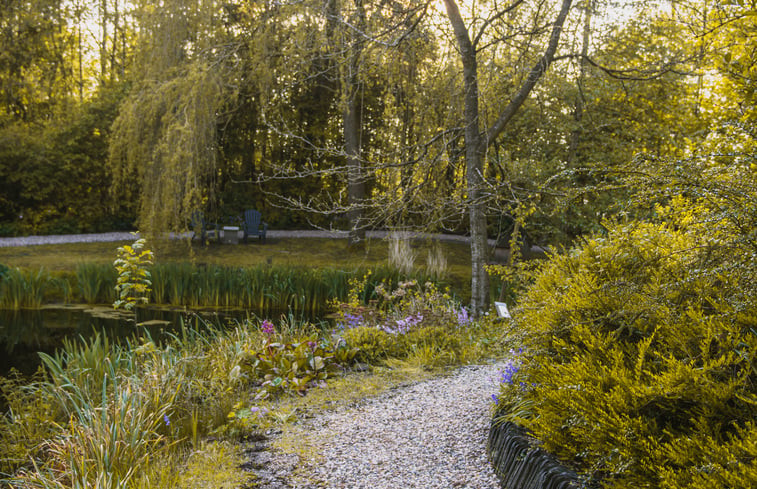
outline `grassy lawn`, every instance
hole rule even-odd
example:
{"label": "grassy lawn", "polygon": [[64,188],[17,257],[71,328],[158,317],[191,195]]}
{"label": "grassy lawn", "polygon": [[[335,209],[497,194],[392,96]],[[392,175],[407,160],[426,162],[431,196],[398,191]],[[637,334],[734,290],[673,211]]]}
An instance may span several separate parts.
{"label": "grassy lawn", "polygon": [[[253,240],[250,244],[226,245],[212,243],[206,247],[196,244],[190,246],[185,242],[175,242],[161,243],[157,246],[148,243],[154,250],[157,262],[191,262],[197,264],[211,264],[242,267],[262,264],[287,265],[298,265],[319,268],[335,268],[346,269],[388,265],[388,242],[380,239],[367,240],[364,248],[348,248],[346,239],[312,238],[281,238],[268,240],[264,244]],[[116,248],[131,241],[117,242],[79,243],[0,248],[0,263],[10,267],[35,269],[41,267],[51,271],[73,271],[81,263],[112,263],[116,255]],[[441,246],[447,261],[447,281],[457,290],[465,290],[470,280],[470,251],[467,243],[441,242]],[[424,268],[430,247],[430,242],[413,241],[416,267]]]}

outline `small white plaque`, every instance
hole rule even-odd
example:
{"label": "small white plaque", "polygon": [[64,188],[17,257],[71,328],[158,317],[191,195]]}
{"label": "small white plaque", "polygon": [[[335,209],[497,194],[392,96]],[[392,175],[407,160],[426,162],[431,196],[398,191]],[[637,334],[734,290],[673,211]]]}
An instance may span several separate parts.
{"label": "small white plaque", "polygon": [[508,309],[507,304],[503,302],[494,302],[494,303],[498,316],[502,318],[511,318],[511,316]]}

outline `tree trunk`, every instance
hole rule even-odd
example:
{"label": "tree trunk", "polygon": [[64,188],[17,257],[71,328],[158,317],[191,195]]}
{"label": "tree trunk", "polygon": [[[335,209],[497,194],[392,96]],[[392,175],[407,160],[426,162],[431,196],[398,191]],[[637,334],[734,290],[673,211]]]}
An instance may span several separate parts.
{"label": "tree trunk", "polygon": [[[360,59],[362,52],[362,43],[357,34],[348,34],[351,41],[348,47],[348,57],[343,78],[344,107],[343,112],[343,134],[347,168],[349,212],[348,210],[349,229],[348,242],[350,246],[364,242],[366,232],[363,221],[363,208],[365,197],[365,184],[361,156],[362,143],[361,138],[361,117],[359,77]],[[362,0],[355,0],[356,13],[356,23],[361,32],[365,27],[365,13]]]}
{"label": "tree trunk", "polygon": [[553,61],[565,20],[572,4],[572,0],[562,0],[561,8],[553,24],[548,43],[542,56],[531,69],[525,81],[488,130],[481,132],[478,110],[479,96],[477,81],[476,51],[464,21],[454,0],[444,0],[448,18],[455,34],[463,65],[465,111],[464,115],[465,131],[465,147],[467,190],[467,202],[470,222],[471,242],[471,311],[474,316],[480,315],[488,306],[488,277],[484,267],[487,259],[487,238],[486,205],[483,190],[483,165],[486,148],[502,133],[509,122],[526,100],[531,91]]}
{"label": "tree trunk", "polygon": [[587,66],[587,61],[591,30],[591,23],[594,0],[585,0],[585,6],[581,53],[579,64],[579,74],[577,82],[577,86],[578,92],[576,96],[574,108],[574,115],[575,127],[571,133],[568,155],[568,165],[572,167],[576,162],[578,155],[578,146],[580,142],[580,137],[583,130],[581,126],[584,113],[583,94],[583,87]]}
{"label": "tree trunk", "polygon": [[104,85],[106,81],[108,56],[107,50],[108,30],[108,11],[107,0],[100,0],[100,7],[101,38],[100,53],[100,84]]}
{"label": "tree trunk", "polygon": [[477,68],[476,53],[456,3],[452,0],[445,0],[445,7],[456,37],[463,65],[464,87],[465,157],[466,162],[467,202],[470,223],[471,245],[471,311],[474,316],[480,316],[488,306],[488,276],[484,267],[487,260],[487,226],[485,208],[482,197],[484,146],[479,125],[479,96],[477,80]]}
{"label": "tree trunk", "polygon": [[350,80],[345,88],[348,92],[343,115],[343,132],[348,173],[348,197],[350,208],[348,212],[349,226],[349,233],[348,240],[350,245],[354,245],[363,241],[365,237],[365,231],[362,220],[363,214],[362,207],[365,196],[365,188],[362,165],[360,154],[361,150],[360,131],[361,124],[360,120],[357,85],[354,80]]}

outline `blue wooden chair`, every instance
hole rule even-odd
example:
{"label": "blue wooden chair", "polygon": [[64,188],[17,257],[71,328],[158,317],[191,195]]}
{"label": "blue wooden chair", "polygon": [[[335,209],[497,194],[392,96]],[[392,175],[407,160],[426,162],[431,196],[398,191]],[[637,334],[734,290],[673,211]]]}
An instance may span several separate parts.
{"label": "blue wooden chair", "polygon": [[190,221],[190,229],[193,232],[192,239],[195,239],[199,234],[199,238],[203,244],[207,243],[208,236],[217,237],[216,227],[209,225],[205,219],[203,211],[195,211],[192,215]]}
{"label": "blue wooden chair", "polygon": [[262,216],[259,211],[253,209],[249,209],[244,212],[244,221],[242,226],[243,230],[243,240],[246,244],[248,236],[258,236],[263,241],[265,241],[268,224],[261,221]]}

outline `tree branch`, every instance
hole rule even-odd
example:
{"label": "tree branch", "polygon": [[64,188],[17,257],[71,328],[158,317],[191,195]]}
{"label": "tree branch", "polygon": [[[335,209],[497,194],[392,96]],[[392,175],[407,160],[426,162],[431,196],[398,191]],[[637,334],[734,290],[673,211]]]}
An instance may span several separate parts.
{"label": "tree branch", "polygon": [[572,0],[563,0],[560,11],[553,25],[548,46],[544,54],[532,68],[524,84],[509,103],[503,110],[491,128],[486,132],[485,137],[481,143],[488,147],[504,129],[507,124],[525,101],[536,84],[551,64],[558,45],[562,29],[572,4]]}

